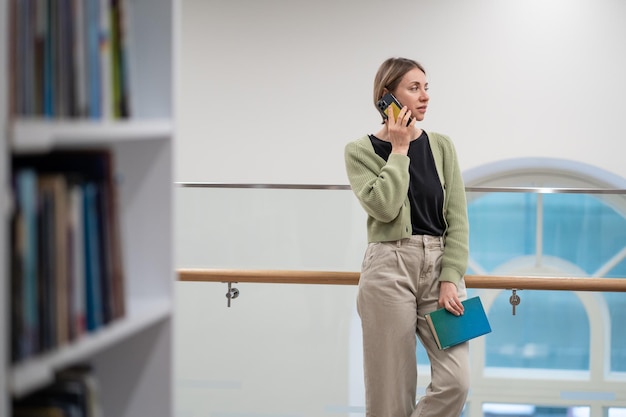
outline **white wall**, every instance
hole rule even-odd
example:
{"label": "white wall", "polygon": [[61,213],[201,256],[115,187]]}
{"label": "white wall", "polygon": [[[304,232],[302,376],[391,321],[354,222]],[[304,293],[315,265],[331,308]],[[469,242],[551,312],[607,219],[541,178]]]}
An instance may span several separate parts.
{"label": "white wall", "polygon": [[423,128],[450,134],[457,145],[463,170],[512,157],[549,157],[584,162],[626,177],[626,166],[623,162],[623,126],[626,91],[626,2],[615,0],[425,0],[389,3],[378,0],[182,0],[183,31],[178,98],[179,128],[177,181],[347,184],[343,163],[343,147],[346,142],[378,128],[379,119],[371,101],[372,78],[379,64],[387,57],[401,55],[417,59],[426,66],[431,84],[431,104]]}

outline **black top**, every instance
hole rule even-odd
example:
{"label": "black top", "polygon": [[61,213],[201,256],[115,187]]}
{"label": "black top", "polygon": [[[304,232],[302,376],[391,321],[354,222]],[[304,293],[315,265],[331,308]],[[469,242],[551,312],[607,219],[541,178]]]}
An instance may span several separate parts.
{"label": "black top", "polygon": [[[408,194],[411,210],[412,234],[442,236],[445,230],[445,224],[443,216],[443,205],[444,195],[427,134],[423,131],[419,138],[410,142],[408,157],[410,158],[409,171],[410,180]],[[368,135],[377,155],[387,161],[392,148],[391,143],[379,139],[373,135]]]}

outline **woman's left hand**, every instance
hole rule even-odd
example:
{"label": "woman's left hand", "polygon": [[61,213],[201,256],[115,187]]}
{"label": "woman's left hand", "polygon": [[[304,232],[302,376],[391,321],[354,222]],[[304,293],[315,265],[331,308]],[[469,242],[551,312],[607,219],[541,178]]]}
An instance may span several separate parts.
{"label": "woman's left hand", "polygon": [[447,310],[457,316],[462,315],[464,311],[464,308],[457,294],[457,288],[455,284],[451,282],[445,281],[440,282],[439,305]]}

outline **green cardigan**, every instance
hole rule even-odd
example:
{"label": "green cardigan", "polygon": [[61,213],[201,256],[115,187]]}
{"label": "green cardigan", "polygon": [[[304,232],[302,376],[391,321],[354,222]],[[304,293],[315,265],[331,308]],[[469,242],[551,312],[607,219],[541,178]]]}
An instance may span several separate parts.
{"label": "green cardigan", "polygon": [[[392,241],[410,237],[412,233],[408,195],[409,181],[409,156],[391,153],[387,162],[376,154],[368,135],[347,144],[345,148],[345,161],[348,178],[353,191],[368,215],[367,224],[368,242],[377,242]],[[452,282],[457,285],[466,272],[467,267],[469,246],[468,242],[469,230],[465,190],[454,146],[449,137],[433,132],[427,132],[437,169],[444,193],[443,213],[446,224],[444,252],[442,262],[442,269],[439,280]]]}

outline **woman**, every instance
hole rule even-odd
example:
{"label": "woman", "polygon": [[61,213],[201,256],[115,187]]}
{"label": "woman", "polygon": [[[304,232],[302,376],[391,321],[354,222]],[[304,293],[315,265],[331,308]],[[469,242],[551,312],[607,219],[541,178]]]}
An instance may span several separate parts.
{"label": "woman", "polygon": [[[367,213],[368,244],[363,260],[357,296],[357,309],[362,322],[366,403],[366,415],[373,417],[459,417],[467,397],[469,382],[468,342],[443,350],[439,350],[424,318],[425,314],[442,307],[456,315],[464,314],[462,302],[466,297],[464,278],[468,256],[468,224],[465,192],[454,146],[448,137],[434,132],[425,132],[416,125],[424,119],[429,100],[425,69],[416,61],[404,58],[390,58],[380,66],[374,81],[374,105],[387,93],[392,93],[403,107],[397,116],[390,110],[379,131],[347,144],[345,150],[346,171],[353,191]],[[431,383],[416,406],[417,365],[416,360],[416,333],[428,353],[431,364]]]}

